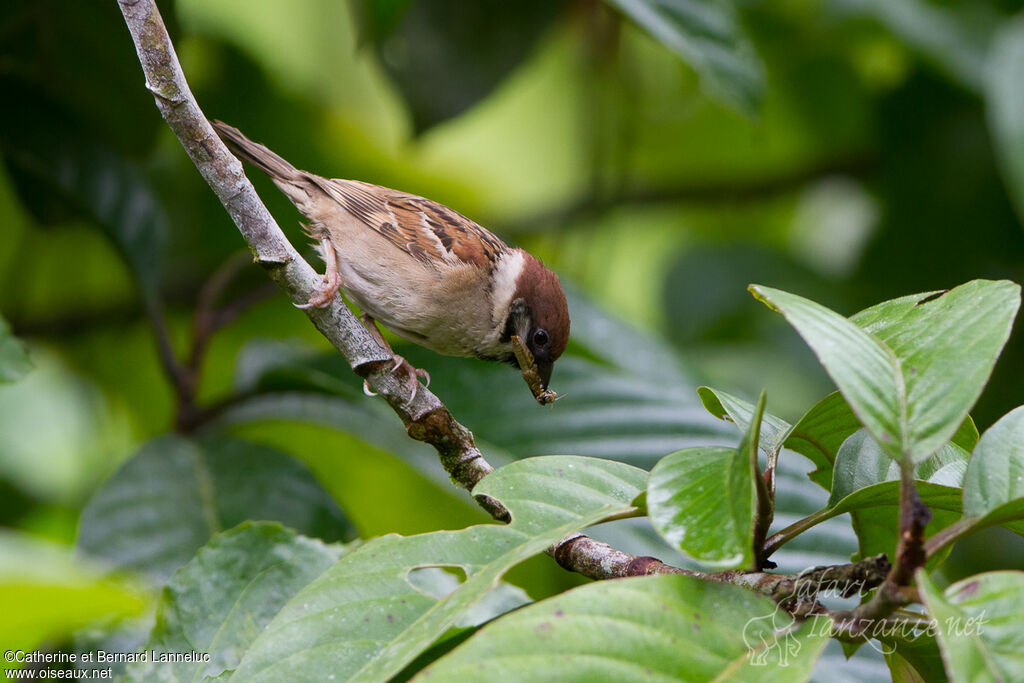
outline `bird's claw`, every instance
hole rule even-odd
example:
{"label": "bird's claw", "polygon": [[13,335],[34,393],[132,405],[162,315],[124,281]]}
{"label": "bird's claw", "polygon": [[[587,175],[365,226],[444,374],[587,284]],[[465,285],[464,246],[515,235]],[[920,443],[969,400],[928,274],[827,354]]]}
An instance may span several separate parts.
{"label": "bird's claw", "polygon": [[[408,400],[410,404],[415,400],[420,384],[420,379],[424,380],[424,386],[429,387],[431,379],[430,374],[426,370],[415,367],[403,357],[396,354],[393,357],[393,364],[391,368],[391,372],[395,372],[404,366],[407,372],[407,379],[411,381],[410,390],[411,394]],[[368,396],[378,396],[377,392],[371,391],[368,380],[364,380],[363,385],[364,394]]]}
{"label": "bird's claw", "polygon": [[404,365],[408,373],[408,378],[411,382],[411,394],[408,401],[411,404],[416,398],[420,384],[420,379],[425,379],[426,386],[429,386],[430,380],[430,376],[428,372],[422,369],[416,368],[401,356],[394,355],[395,363],[392,369],[393,371],[397,370]]}

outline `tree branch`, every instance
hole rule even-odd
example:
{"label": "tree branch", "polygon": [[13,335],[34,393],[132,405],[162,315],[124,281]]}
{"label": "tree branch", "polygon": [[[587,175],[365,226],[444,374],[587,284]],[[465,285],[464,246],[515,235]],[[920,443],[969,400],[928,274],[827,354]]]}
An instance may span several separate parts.
{"label": "tree branch", "polygon": [[[197,104],[187,84],[159,13],[152,0],[120,0],[120,5],[146,77],[146,86],[154,95],[158,109],[210,187],[219,198],[251,249],[255,260],[295,303],[305,303],[313,294],[321,278],[300,256],[271,217],[243,172],[241,163],[226,149]],[[405,375],[392,370],[392,355],[380,346],[343,303],[339,294],[326,309],[306,309],[307,316],[373,390],[383,396],[401,418],[410,436],[436,447],[447,472],[468,490],[493,469],[483,458],[473,440],[471,432],[455,420],[435,395],[421,387],[413,398]],[[481,505],[499,519],[507,519],[507,512],[493,500],[481,500]]]}
{"label": "tree branch", "polygon": [[[307,302],[321,278],[299,255],[276,224],[243,172],[240,162],[232,156],[214,132],[189,89],[162,20],[153,0],[118,0],[146,78],[146,87],[154,94],[157,107],[208,184],[221,201],[251,249],[255,260],[296,304]],[[338,294],[326,309],[305,309],[306,315],[376,393],[382,395],[402,421],[411,437],[434,446],[447,473],[460,485],[470,490],[492,470],[476,446],[471,432],[458,422],[436,396],[422,386],[413,395],[405,372],[393,369],[392,355],[380,346],[345,305]],[[816,569],[798,576],[736,571],[707,574],[673,567],[654,558],[632,556],[579,533],[562,540],[547,551],[565,568],[595,579],[662,573],[684,574],[736,585],[779,599],[797,595],[801,586],[812,596],[841,577],[856,578],[864,590],[874,587],[884,573],[879,571],[880,563],[888,564],[882,556],[851,565]],[[495,519],[508,521],[508,512],[497,501],[484,497],[477,500]],[[808,611],[821,608],[812,599],[801,602]]]}

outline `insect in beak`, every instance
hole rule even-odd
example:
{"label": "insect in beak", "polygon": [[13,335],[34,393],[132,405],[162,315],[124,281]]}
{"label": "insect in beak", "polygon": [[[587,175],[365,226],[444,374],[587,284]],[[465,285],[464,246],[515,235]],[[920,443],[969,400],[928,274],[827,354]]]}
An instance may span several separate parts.
{"label": "insect in beak", "polygon": [[553,369],[553,363],[549,362],[541,364],[537,363],[532,353],[518,335],[512,335],[511,343],[523,377],[537,401],[541,405],[546,405],[554,402],[558,397],[555,392],[547,388]]}

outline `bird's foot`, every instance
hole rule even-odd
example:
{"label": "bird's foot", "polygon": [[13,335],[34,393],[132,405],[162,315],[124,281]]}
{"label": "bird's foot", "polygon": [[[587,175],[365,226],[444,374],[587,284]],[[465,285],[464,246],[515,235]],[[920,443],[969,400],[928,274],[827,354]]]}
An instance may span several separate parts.
{"label": "bird's foot", "polygon": [[[407,381],[410,382],[410,395],[408,403],[412,403],[415,399],[420,385],[420,379],[424,380],[424,386],[429,387],[431,379],[429,373],[423,369],[416,368],[400,355],[393,355],[394,363],[390,371],[394,372],[404,367],[407,374]],[[364,393],[369,396],[375,396],[378,394],[370,389],[368,381],[364,380],[363,387]]]}
{"label": "bird's foot", "polygon": [[327,237],[322,237],[320,243],[323,257],[326,264],[326,271],[324,275],[322,284],[317,287],[315,292],[306,304],[294,304],[298,309],[321,308],[326,307],[334,298],[341,284],[341,279],[337,263],[337,256],[331,243]]}

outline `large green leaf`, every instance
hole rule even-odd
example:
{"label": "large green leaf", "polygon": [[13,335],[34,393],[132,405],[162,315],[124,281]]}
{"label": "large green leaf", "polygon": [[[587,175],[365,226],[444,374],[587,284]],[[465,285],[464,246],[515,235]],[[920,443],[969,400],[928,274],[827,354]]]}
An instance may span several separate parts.
{"label": "large green leaf", "polygon": [[[757,492],[759,436],[765,431],[762,427],[765,399],[763,393],[759,404],[748,413],[744,411],[750,405],[726,394],[718,396],[709,391],[702,396],[706,403],[724,400],[740,413],[735,419],[738,425],[745,422],[744,434],[737,449],[717,447],[699,447],[687,449],[666,456],[652,469],[646,496],[649,517],[654,528],[670,543],[702,563],[717,567],[734,568],[752,566],[754,556],[754,533]],[[777,438],[776,432],[769,427],[769,438]]]}
{"label": "large green leaf", "polygon": [[[419,655],[496,584],[504,572],[568,534],[604,519],[633,510],[632,501],[643,489],[647,474],[639,469],[609,461],[568,456],[552,456],[515,462],[487,476],[474,490],[474,495],[487,495],[502,501],[513,517],[510,525],[481,525],[454,532],[437,532],[409,537],[390,535],[375,539],[345,557],[289,601],[250,648],[233,678],[240,680],[323,679],[332,674],[339,680],[387,680]],[[467,575],[461,586],[441,600],[420,591],[409,579],[411,570],[423,567],[454,567]]]}
{"label": "large green leaf", "polygon": [[986,72],[985,92],[989,124],[994,140],[994,150],[1001,167],[1004,182],[1020,217],[1024,222],[1024,14],[1004,24],[997,33],[992,47]]}
{"label": "large green leaf", "polygon": [[[0,530],[0,601],[3,605],[3,617],[0,621],[0,641],[5,649],[30,652],[46,640],[60,642],[75,630],[95,621],[114,619],[143,613],[151,600],[141,586],[128,579],[110,577],[106,567],[76,558],[70,548],[10,530]],[[18,668],[19,662],[4,661],[3,668]]]}
{"label": "large green leaf", "polygon": [[[866,557],[884,553],[891,555],[895,547],[898,533],[899,467],[881,448],[866,430],[862,429],[849,437],[839,449],[835,462],[830,498],[824,507],[800,521],[805,530],[845,513],[850,513],[857,536],[861,556]],[[951,442],[930,458],[915,467],[918,494],[934,513],[928,528],[929,535],[956,522],[961,510],[961,485],[967,465],[968,453],[956,443]],[[966,444],[972,444],[973,421],[958,434],[957,439]]]}
{"label": "large green leaf", "polygon": [[1024,648],[1021,643],[1024,632],[1024,573],[1017,571],[1002,571],[980,574],[955,583],[942,591],[922,570],[918,570],[917,581],[924,603],[933,619],[947,672],[954,681],[1015,681],[1024,679]]}
{"label": "large green leaf", "polygon": [[754,484],[750,472],[750,459],[741,449],[722,447],[695,447],[678,451],[665,457],[652,469],[647,494],[648,511],[652,525],[671,544],[682,549],[687,555],[704,564],[715,567],[732,568],[749,566],[751,559],[751,541],[753,534]]}
{"label": "large green leaf", "polygon": [[110,478],[83,509],[77,545],[88,554],[103,558],[115,565],[144,572],[163,582],[194,555],[214,534],[249,519],[281,521],[303,533],[330,541],[353,538],[354,532],[336,504],[302,464],[272,449],[238,440],[218,439],[196,441],[177,436],[167,436],[148,443]]}
{"label": "large green leaf", "polygon": [[799,628],[771,601],[739,588],[682,576],[651,576],[586,585],[512,613],[488,625],[456,649],[420,673],[415,681],[516,680],[547,681],[571,680],[590,681],[802,681],[807,679],[829,633],[811,620]]}
{"label": "large green leaf", "polygon": [[859,315],[872,321],[865,329],[822,306],[799,296],[756,285],[750,287],[755,296],[782,313],[812,348],[860,420],[893,459],[907,458],[916,463],[928,458],[956,433],[981,391],[1007,338],[1020,301],[1020,286],[1009,282],[975,280],[940,295],[921,295],[912,306],[907,298],[882,304]]}
{"label": "large green leaf", "polygon": [[32,364],[25,349],[17,338],[13,336],[6,320],[0,314],[0,384],[17,381],[32,369]]}
{"label": "large green leaf", "polygon": [[706,0],[607,0],[647,31],[667,48],[681,57],[697,71],[704,87],[710,95],[748,115],[756,114],[762,98],[764,89],[764,68],[736,15],[732,1]]}
{"label": "large green leaf", "polygon": [[300,536],[276,523],[245,522],[235,528],[216,535],[184,566],[175,573],[165,588],[157,609],[156,622],[144,650],[157,654],[201,652],[210,654],[210,661],[160,663],[151,660],[132,664],[126,670],[126,680],[196,681],[235,668],[253,640],[280,609],[293,595],[337,561],[344,551],[343,547]]}

